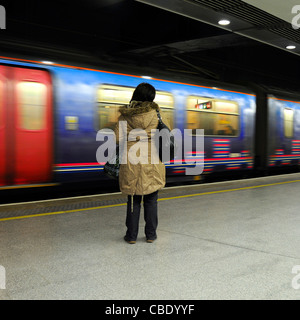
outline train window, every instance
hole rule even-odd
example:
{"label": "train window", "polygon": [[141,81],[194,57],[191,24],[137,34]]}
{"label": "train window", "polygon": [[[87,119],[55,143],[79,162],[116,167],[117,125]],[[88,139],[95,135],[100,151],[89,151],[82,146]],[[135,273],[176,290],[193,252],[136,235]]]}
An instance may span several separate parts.
{"label": "train window", "polygon": [[175,115],[174,108],[174,102],[173,95],[169,93],[165,92],[157,91],[156,96],[154,102],[156,102],[159,106],[162,111],[163,116],[166,120],[169,125],[171,130],[174,129],[174,120],[175,122],[174,115]]}
{"label": "train window", "polygon": [[102,85],[98,91],[98,102],[105,103],[123,105],[128,104],[132,96],[132,94],[134,90],[135,89],[130,87],[126,87],[107,85]]}
{"label": "train window", "polygon": [[99,88],[97,100],[98,104],[98,117],[97,115],[98,121],[98,129],[114,129],[114,128],[119,116],[120,116],[119,109],[122,105],[128,104],[131,99],[134,89],[135,88],[109,85],[104,85]]}
{"label": "train window", "polygon": [[[131,99],[133,92],[135,88],[109,85],[103,85],[98,89],[97,104],[98,102],[97,117],[97,129],[103,129],[105,128],[114,129],[114,128],[119,116],[120,116],[119,109],[122,105],[128,104]],[[174,107],[173,96],[166,92],[157,91],[155,101],[161,108],[165,117],[169,123],[172,128],[174,124]]]}
{"label": "train window", "polygon": [[120,115],[119,110],[120,105],[119,105],[99,104],[98,109],[99,129],[114,129],[116,123]]}
{"label": "train window", "polygon": [[293,137],[293,124],[294,112],[292,109],[286,108],[284,110],[284,134],[286,138],[290,138]]}
{"label": "train window", "polygon": [[192,130],[193,134],[195,134],[197,129],[204,129],[204,135],[229,136],[237,136],[239,129],[239,107],[237,102],[233,101],[224,100],[218,99],[214,99],[202,97],[190,96],[187,101],[187,128]]}
{"label": "train window", "polygon": [[23,81],[18,84],[17,89],[19,96],[20,128],[27,130],[40,130],[45,128],[46,122],[46,85],[36,82],[31,82]]}

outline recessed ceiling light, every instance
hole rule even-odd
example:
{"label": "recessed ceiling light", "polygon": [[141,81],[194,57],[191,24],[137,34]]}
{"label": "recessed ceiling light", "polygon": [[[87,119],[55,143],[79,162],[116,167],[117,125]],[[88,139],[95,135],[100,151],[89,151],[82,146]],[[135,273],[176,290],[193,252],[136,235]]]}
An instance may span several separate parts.
{"label": "recessed ceiling light", "polygon": [[221,25],[226,26],[224,25],[229,25],[230,23],[230,21],[226,19],[222,19],[218,21],[218,24]]}
{"label": "recessed ceiling light", "polygon": [[152,77],[150,76],[141,76],[141,78],[146,79],[152,79]]}
{"label": "recessed ceiling light", "polygon": [[292,50],[296,48],[296,46],[294,45],[289,45],[285,47],[287,48],[286,49]]}

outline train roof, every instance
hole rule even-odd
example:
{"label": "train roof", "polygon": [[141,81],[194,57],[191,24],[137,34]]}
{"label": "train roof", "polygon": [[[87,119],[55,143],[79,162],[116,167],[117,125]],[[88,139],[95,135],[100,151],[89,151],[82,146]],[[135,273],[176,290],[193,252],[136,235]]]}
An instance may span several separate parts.
{"label": "train roof", "polygon": [[13,55],[8,57],[4,56],[0,56],[0,64],[12,64],[16,63],[19,65],[24,65],[28,67],[36,67],[51,70],[52,67],[69,68],[69,69],[86,70],[98,72],[112,73],[136,77],[144,79],[148,77],[152,79],[186,85],[204,86],[218,88],[225,90],[238,92],[248,94],[255,94],[251,87],[244,83],[229,83],[221,81],[217,79],[209,79],[191,74],[183,75],[181,73],[171,72],[167,72],[145,67],[130,67],[113,63],[109,64],[105,63],[102,65],[85,62],[73,63],[73,61],[68,62],[63,60],[56,62],[45,61],[39,58],[36,60],[31,59],[27,56],[19,56]]}

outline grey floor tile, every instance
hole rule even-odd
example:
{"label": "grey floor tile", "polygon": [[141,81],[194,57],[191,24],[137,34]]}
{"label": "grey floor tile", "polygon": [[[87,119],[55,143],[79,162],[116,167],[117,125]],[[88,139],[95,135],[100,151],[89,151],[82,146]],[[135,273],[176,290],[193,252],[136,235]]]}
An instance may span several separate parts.
{"label": "grey floor tile", "polygon": [[0,264],[6,268],[6,290],[0,290],[0,300],[13,299],[99,299],[103,300],[112,299],[132,300],[137,299],[274,299],[300,299],[300,290],[292,288],[293,267],[300,264],[300,223],[298,190],[296,183],[269,187],[222,193],[159,202],[159,214],[158,239],[152,244],[145,243],[143,213],[141,215],[140,231],[136,245],[129,245],[123,239],[125,232],[125,207],[119,207],[94,210],[28,219],[0,222]]}

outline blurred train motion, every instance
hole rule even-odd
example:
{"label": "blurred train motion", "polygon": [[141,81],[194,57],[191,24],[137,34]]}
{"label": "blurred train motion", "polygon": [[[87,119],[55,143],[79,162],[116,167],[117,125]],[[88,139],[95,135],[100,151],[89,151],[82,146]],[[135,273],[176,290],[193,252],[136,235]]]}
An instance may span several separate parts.
{"label": "blurred train motion", "polygon": [[[0,186],[37,184],[42,183],[100,180],[107,179],[103,173],[103,166],[96,161],[96,153],[99,143],[96,139],[96,134],[99,129],[114,127],[118,117],[118,107],[128,103],[135,87],[140,83],[146,81],[152,84],[157,90],[156,101],[167,116],[172,128],[191,129],[194,135],[197,128],[205,130],[205,164],[203,175],[215,172],[254,171],[267,172],[271,167],[300,166],[300,100],[299,96],[255,86],[250,88],[227,84],[192,81],[188,83],[152,78],[145,80],[141,76],[55,64],[48,64],[36,61],[8,58],[1,57],[0,62]],[[166,165],[168,177],[179,179],[183,178],[186,164],[176,165],[176,160]],[[184,155],[184,159],[198,156],[191,146],[190,151]],[[188,177],[196,180],[200,177]]]}

